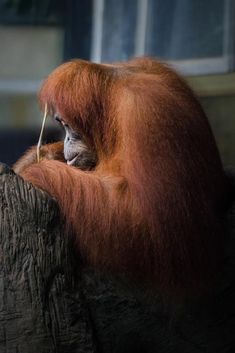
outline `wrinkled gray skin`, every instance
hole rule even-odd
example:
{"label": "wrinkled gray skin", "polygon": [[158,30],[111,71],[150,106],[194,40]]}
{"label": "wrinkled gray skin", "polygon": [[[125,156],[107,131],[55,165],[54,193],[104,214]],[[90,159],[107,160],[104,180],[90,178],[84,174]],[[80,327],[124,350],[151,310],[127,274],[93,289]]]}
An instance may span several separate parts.
{"label": "wrinkled gray skin", "polygon": [[65,131],[64,148],[64,156],[66,160],[68,165],[74,166],[79,168],[83,170],[90,170],[94,168],[96,164],[96,156],[94,152],[90,149],[84,141],[81,135],[76,132],[58,116],[54,117],[63,127]]}

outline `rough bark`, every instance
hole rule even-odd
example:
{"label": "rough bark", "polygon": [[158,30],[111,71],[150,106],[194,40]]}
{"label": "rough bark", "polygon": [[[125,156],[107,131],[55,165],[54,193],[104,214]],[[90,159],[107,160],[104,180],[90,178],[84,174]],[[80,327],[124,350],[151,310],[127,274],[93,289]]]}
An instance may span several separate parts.
{"label": "rough bark", "polygon": [[59,212],[56,202],[18,177],[6,165],[0,165],[0,334],[0,353],[47,353],[52,352],[115,353],[156,353],[200,353],[231,353],[235,351],[235,285],[234,280],[235,264],[233,236],[230,240],[229,250],[225,260],[224,268],[220,270],[223,275],[216,291],[206,300],[178,308],[173,303],[167,307],[160,300],[148,301],[142,298],[141,291],[128,289],[117,282],[79,264],[78,255],[74,253],[72,239],[65,231],[60,221]]}

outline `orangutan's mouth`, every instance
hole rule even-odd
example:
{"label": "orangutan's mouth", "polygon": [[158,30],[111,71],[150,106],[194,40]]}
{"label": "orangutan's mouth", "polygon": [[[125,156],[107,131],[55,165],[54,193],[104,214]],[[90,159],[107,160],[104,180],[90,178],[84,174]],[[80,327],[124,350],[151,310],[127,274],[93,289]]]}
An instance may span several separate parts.
{"label": "orangutan's mouth", "polygon": [[79,156],[79,154],[77,154],[71,159],[67,160],[67,164],[69,165],[73,165],[75,163]]}

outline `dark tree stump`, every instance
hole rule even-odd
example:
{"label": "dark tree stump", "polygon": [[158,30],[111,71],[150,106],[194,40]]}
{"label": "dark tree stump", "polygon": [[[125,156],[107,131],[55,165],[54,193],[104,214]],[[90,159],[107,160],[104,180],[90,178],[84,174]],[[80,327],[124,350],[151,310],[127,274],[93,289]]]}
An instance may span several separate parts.
{"label": "dark tree stump", "polygon": [[81,286],[79,280],[77,280],[73,254],[69,239],[64,233],[63,228],[59,221],[59,211],[56,203],[42,192],[33,188],[30,184],[26,183],[6,167],[2,166],[2,172],[0,180],[0,249],[1,255],[0,278],[1,308],[0,317],[0,352],[18,353],[35,352],[95,352],[89,316],[86,307],[83,303]]}
{"label": "dark tree stump", "polygon": [[109,278],[79,264],[78,255],[74,253],[72,239],[65,231],[61,223],[57,203],[44,193],[25,182],[6,166],[0,164],[0,341],[0,353],[45,353],[54,352],[73,353],[77,352],[88,353],[135,353],[178,353],[216,353],[235,353],[235,287],[234,276],[235,262],[233,236],[229,241],[229,250],[225,260],[222,277],[215,292],[206,300],[178,308],[172,303],[167,308],[160,300],[148,301],[135,289],[129,289]]}

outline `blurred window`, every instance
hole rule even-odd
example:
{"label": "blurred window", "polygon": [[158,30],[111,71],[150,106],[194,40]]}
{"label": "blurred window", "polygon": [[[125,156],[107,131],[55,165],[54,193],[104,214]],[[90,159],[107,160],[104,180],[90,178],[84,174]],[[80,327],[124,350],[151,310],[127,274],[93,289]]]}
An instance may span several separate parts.
{"label": "blurred window", "polygon": [[227,72],[234,69],[234,24],[235,0],[131,0],[127,1],[123,0],[94,0],[93,15],[93,36],[91,57],[95,62],[121,60],[125,60],[131,56],[150,54],[170,61],[185,74],[200,74],[216,72]]}

